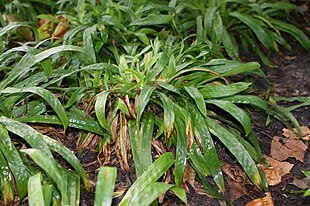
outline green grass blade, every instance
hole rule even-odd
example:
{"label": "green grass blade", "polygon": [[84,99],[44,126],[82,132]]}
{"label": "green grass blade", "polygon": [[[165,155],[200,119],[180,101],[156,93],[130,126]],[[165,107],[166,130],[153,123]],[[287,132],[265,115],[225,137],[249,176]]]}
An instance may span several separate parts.
{"label": "green grass blade", "polygon": [[162,182],[156,182],[148,185],[147,187],[131,200],[129,204],[126,205],[130,206],[145,205],[149,205],[161,195],[173,186],[174,185],[168,184],[166,184]]}
{"label": "green grass blade", "polygon": [[108,94],[109,96],[109,92],[105,91],[103,92],[101,92],[97,97],[97,99],[95,105],[95,110],[96,116],[100,124],[103,128],[107,129],[107,124],[105,116],[105,110]]}
{"label": "green grass blade", "polygon": [[40,62],[45,59],[52,55],[60,52],[69,51],[76,51],[81,52],[87,55],[87,54],[84,49],[81,48],[76,46],[68,45],[62,45],[64,46],[60,46],[48,49],[38,54],[30,56],[26,55],[19,62],[10,73],[7,78],[6,78],[0,82],[0,91],[1,91],[8,85],[17,79],[24,75],[28,73],[31,67],[33,67],[36,63]]}
{"label": "green grass blade", "polygon": [[[104,136],[106,134],[104,130],[102,128],[97,122],[89,120],[90,119],[86,120],[84,118],[70,117],[70,112],[68,113],[69,119],[69,127],[79,129],[93,133]],[[15,118],[15,120],[20,122],[27,123],[33,123],[50,124],[54,124],[61,125],[61,123],[57,116],[51,115],[38,115],[34,116],[29,116],[17,118]]]}
{"label": "green grass blade", "polygon": [[229,101],[230,101],[235,104],[247,104],[258,108],[262,110],[263,111],[267,111],[268,108],[267,105],[266,101],[263,100],[258,97],[251,95],[234,95],[234,96],[222,98],[222,100]]}
{"label": "green grass blade", "polygon": [[42,179],[41,173],[37,173],[36,175],[30,177],[28,181],[28,202],[29,206],[41,206],[45,205],[44,197],[41,182],[41,177]]}
{"label": "green grass blade", "polygon": [[[152,164],[152,156],[151,152],[152,143],[152,139],[154,123],[154,116],[148,113],[144,115],[143,121],[138,124],[140,126],[138,126],[131,121],[128,122],[129,132],[130,130],[130,141],[132,146],[132,150],[135,168],[137,177],[141,176],[146,169]],[[136,130],[139,129],[139,131]]]}
{"label": "green grass blade", "polygon": [[140,119],[145,108],[149,101],[152,94],[155,89],[155,87],[153,86],[148,86],[148,85],[144,87],[141,92],[139,96],[137,110],[137,122],[140,122]]}
{"label": "green grass blade", "polygon": [[0,148],[7,161],[9,167],[13,174],[20,198],[22,198],[26,196],[27,192],[27,186],[28,178],[32,175],[30,170],[25,166],[21,157],[17,150],[11,141],[8,132],[5,128],[0,125]]}
{"label": "green grass blade", "polygon": [[163,93],[159,93],[159,92],[157,93],[161,100],[163,105],[162,104],[164,111],[164,122],[165,128],[164,133],[166,138],[169,138],[174,127],[175,116],[174,111],[174,104],[171,99],[167,97],[168,96]]}
{"label": "green grass blade", "polygon": [[[0,151],[0,188],[4,205],[9,205],[13,203],[14,197],[14,188],[13,186],[11,174],[6,160],[1,150]],[[0,134],[1,136],[1,131]],[[1,146],[1,142],[0,144]]]}
{"label": "green grass blade", "polygon": [[38,166],[43,169],[48,176],[53,180],[60,192],[62,197],[62,202],[67,205],[69,205],[69,198],[68,191],[66,186],[67,183],[65,179],[62,174],[62,171],[60,167],[53,158],[50,157],[45,155],[44,154],[43,152],[37,149],[23,149],[21,151],[29,155]]}
{"label": "green grass blade", "polygon": [[147,16],[143,18],[136,20],[132,22],[131,22],[129,26],[146,26],[155,25],[166,24],[170,22],[172,18],[172,16],[170,15],[162,15],[164,14],[159,15],[151,13]]}
{"label": "green grass blade", "polygon": [[1,91],[1,93],[6,93],[10,94],[21,93],[29,92],[41,96],[53,109],[61,121],[63,125],[65,131],[68,126],[69,122],[68,118],[64,109],[64,108],[60,102],[54,95],[54,94],[47,90],[43,88],[37,87],[31,87],[19,88],[9,87]]}
{"label": "green grass blade", "polygon": [[248,152],[246,150],[243,146],[234,135],[210,118],[206,118],[211,133],[220,139],[220,140],[227,148],[236,158],[250,179],[253,183],[255,185],[259,188],[262,188],[262,183],[258,168],[257,168],[255,163]]}
{"label": "green grass blade", "polygon": [[124,206],[128,204],[131,200],[137,196],[151,184],[156,182],[172,165],[174,160],[172,153],[164,153],[140,176],[130,188],[125,195],[119,205],[120,206]]}
{"label": "green grass blade", "polygon": [[239,83],[234,83],[227,85],[208,85],[203,87],[199,90],[203,97],[208,99],[224,97],[230,96],[241,92],[247,89],[248,89],[251,84],[252,83],[241,82],[237,82]]}
{"label": "green grass blade", "polygon": [[112,204],[113,195],[114,187],[116,179],[117,169],[113,167],[101,167],[99,171],[98,177],[97,180],[95,196],[95,206],[108,206]]}
{"label": "green grass blade", "polygon": [[187,204],[187,200],[186,193],[185,189],[181,188],[182,187],[173,186],[171,189],[177,197],[181,200],[186,204]]}
{"label": "green grass blade", "polygon": [[[188,125],[185,125],[184,121],[188,124],[189,123],[190,125],[190,121],[188,121],[184,120],[184,116],[187,114],[183,114],[179,111],[176,111],[176,117],[175,126],[177,133],[176,153],[175,168],[175,175],[174,173],[176,187],[177,186],[181,186],[183,179],[187,156],[187,135],[190,136],[191,133],[190,131],[188,135],[187,133],[187,129],[191,130],[191,127],[187,128]],[[191,138],[193,138],[192,137],[188,137]]]}
{"label": "green grass blade", "polygon": [[8,118],[4,117],[0,117],[0,124],[1,122],[4,126],[5,124],[6,129],[15,134],[23,138],[31,147],[39,149],[43,151],[47,156],[52,157],[52,154],[48,146],[44,140],[42,138],[42,134],[39,133],[34,129],[26,124],[18,122]]}
{"label": "green grass blade", "polygon": [[[61,155],[64,159],[68,161],[71,165],[81,177],[84,184],[87,189],[89,188],[89,184],[87,176],[77,157],[66,147],[59,142],[45,135],[43,135],[35,130],[31,127],[25,124],[4,117],[0,117],[0,123],[3,123],[9,131],[18,135],[24,138],[33,148],[37,148],[41,150],[46,155],[46,152],[51,150],[56,152]],[[42,146],[37,146],[38,142],[42,142],[43,139],[44,143],[44,147]],[[52,155],[47,155],[51,158],[52,158]],[[48,146],[46,149],[46,145]]]}
{"label": "green grass blade", "polygon": [[213,104],[220,108],[224,110],[235,118],[243,127],[246,135],[249,135],[251,132],[251,120],[247,114],[240,108],[234,104],[228,101],[218,100],[208,100],[205,102],[212,104]]}
{"label": "green grass blade", "polygon": [[203,115],[206,116],[207,114],[206,104],[205,103],[203,94],[195,87],[191,86],[188,87],[184,86],[185,89],[188,93],[194,100],[198,108]]}
{"label": "green grass blade", "polygon": [[274,44],[273,40],[269,37],[264,28],[262,27],[262,23],[258,20],[248,15],[239,13],[235,11],[236,12],[231,12],[229,15],[234,17],[238,19],[249,27],[253,32],[259,40],[266,48],[270,50],[274,48]]}

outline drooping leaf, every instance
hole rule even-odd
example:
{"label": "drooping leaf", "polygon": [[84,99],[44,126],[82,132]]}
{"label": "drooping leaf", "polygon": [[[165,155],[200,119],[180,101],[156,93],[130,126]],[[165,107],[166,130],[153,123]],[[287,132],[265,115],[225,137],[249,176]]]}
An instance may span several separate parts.
{"label": "drooping leaf", "polygon": [[211,133],[220,139],[220,140],[227,148],[236,158],[250,179],[253,183],[255,185],[259,188],[263,188],[266,189],[264,184],[263,186],[262,183],[259,171],[253,160],[250,155],[243,146],[233,134],[228,131],[220,125],[211,119],[210,118],[206,118]]}
{"label": "drooping leaf", "polygon": [[1,124],[0,126],[0,148],[7,161],[9,167],[12,172],[13,175],[17,186],[19,196],[22,198],[27,194],[27,185],[28,179],[32,174],[30,170],[25,166],[21,157],[17,150],[11,141],[7,131]]}
{"label": "drooping leaf", "polygon": [[100,124],[103,128],[107,128],[107,124],[105,116],[105,113],[107,98],[109,94],[109,92],[105,91],[101,93],[97,96],[97,99],[95,105],[95,110],[96,116]]}
{"label": "drooping leaf", "polygon": [[29,87],[19,88],[9,87],[1,91],[1,93],[15,94],[16,93],[24,93],[28,92],[36,94],[42,97],[53,109],[61,121],[65,131],[68,126],[69,123],[68,118],[64,109],[59,100],[49,91],[43,88],[39,87]]}
{"label": "drooping leaf", "polygon": [[135,200],[138,196],[144,190],[149,186],[154,183],[170,168],[173,163],[174,158],[172,154],[170,153],[164,153],[137,179],[127,192],[123,198],[119,205],[124,206],[130,204],[131,201]]}
{"label": "drooping leaf", "polygon": [[137,122],[139,122],[143,112],[144,112],[144,110],[149,101],[152,94],[155,89],[155,87],[151,86],[145,86],[141,91],[141,92],[138,99],[137,114]]}

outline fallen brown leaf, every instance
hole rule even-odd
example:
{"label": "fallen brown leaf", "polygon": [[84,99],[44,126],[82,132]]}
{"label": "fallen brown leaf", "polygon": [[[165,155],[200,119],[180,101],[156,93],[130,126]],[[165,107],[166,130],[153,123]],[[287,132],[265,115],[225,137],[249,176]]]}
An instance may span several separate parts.
{"label": "fallen brown leaf", "polygon": [[225,165],[221,167],[222,171],[228,176],[227,180],[227,184],[229,188],[229,193],[230,201],[233,202],[239,198],[247,194],[245,186],[244,186],[246,182],[246,174],[238,167],[234,167],[226,163]]}
{"label": "fallen brown leaf", "polygon": [[277,160],[267,156],[265,156],[265,158],[276,171],[278,171],[278,172],[281,177],[291,172],[290,171],[293,167],[295,165],[288,162],[281,162]]}
{"label": "fallen brown leaf", "polygon": [[270,156],[280,161],[286,160],[289,157],[293,157],[297,160],[299,160],[304,163],[304,156],[308,146],[298,139],[288,139],[275,136],[272,141],[271,146]]}
{"label": "fallen brown leaf", "polygon": [[289,184],[295,185],[297,187],[302,189],[306,189],[310,188],[310,181],[307,177],[303,178],[298,178],[294,177],[293,181],[290,183]]}
{"label": "fallen brown leaf", "polygon": [[267,192],[265,197],[256,199],[251,201],[246,204],[246,206],[274,206],[274,205],[271,194],[269,193],[271,192]]}
{"label": "fallen brown leaf", "polygon": [[[292,131],[288,129],[284,128],[282,131],[282,135],[286,137],[286,138],[293,139],[300,139],[296,134],[297,130],[296,129],[292,129],[294,130]],[[310,128],[309,128],[306,126],[301,126],[302,136],[303,140],[310,140]]]}
{"label": "fallen brown leaf", "polygon": [[274,169],[276,168],[270,167],[260,167],[261,171],[262,170],[266,177],[268,185],[271,186],[275,186],[281,183],[281,179],[282,179],[277,170]]}

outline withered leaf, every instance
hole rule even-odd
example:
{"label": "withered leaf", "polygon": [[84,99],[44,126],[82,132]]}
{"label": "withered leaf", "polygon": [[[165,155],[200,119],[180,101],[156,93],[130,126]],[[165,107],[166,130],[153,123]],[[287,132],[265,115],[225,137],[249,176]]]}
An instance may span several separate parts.
{"label": "withered leaf", "polygon": [[[293,139],[299,139],[299,138],[296,134],[297,130],[296,129],[292,129],[294,130],[292,131],[288,129],[284,128],[282,131],[282,135],[286,137],[286,138]],[[306,126],[301,126],[302,136],[303,140],[310,140],[310,128],[309,128]]]}
{"label": "withered leaf", "polygon": [[271,147],[270,156],[280,161],[286,160],[289,157],[293,157],[302,162],[304,162],[304,156],[308,146],[300,140],[298,139],[288,139],[275,136],[272,141]]}
{"label": "withered leaf", "polygon": [[229,193],[230,201],[233,202],[239,198],[247,194],[245,186],[246,180],[246,174],[238,167],[237,166],[233,167],[230,165],[226,163],[225,165],[221,167],[222,171],[227,175],[228,175],[227,182],[227,184],[229,188]]}
{"label": "withered leaf", "polygon": [[306,189],[310,188],[310,181],[307,177],[303,178],[298,178],[294,177],[293,181],[290,183],[289,184],[295,185],[297,187],[302,189]]}
{"label": "withered leaf", "polygon": [[246,204],[246,206],[274,206],[274,205],[271,194],[269,193],[271,192],[267,192],[265,197],[256,199],[251,201]]}

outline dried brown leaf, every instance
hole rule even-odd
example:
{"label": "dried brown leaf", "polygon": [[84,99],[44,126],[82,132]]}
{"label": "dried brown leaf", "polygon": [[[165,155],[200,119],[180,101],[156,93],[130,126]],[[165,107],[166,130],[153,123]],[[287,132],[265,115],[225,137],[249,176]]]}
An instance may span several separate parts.
{"label": "dried brown leaf", "polygon": [[308,146],[298,139],[288,139],[275,136],[272,141],[271,147],[270,156],[280,161],[286,160],[289,157],[293,157],[302,162],[304,162],[304,156]]}
{"label": "dried brown leaf", "polygon": [[279,174],[279,173],[275,168],[271,167],[260,167],[261,171],[262,170],[266,177],[268,185],[270,186],[274,186],[279,184],[281,183],[281,179],[282,179],[280,175]]}
{"label": "dried brown leaf", "polygon": [[265,197],[256,199],[251,201],[246,204],[246,206],[274,206],[274,205],[271,194],[269,193],[271,192],[267,192]]}
{"label": "dried brown leaf", "polygon": [[295,185],[297,187],[302,189],[306,189],[310,188],[310,181],[307,177],[303,178],[298,178],[294,177],[293,181],[290,183],[289,184]]}
{"label": "dried brown leaf", "polygon": [[229,188],[229,193],[230,201],[233,202],[239,198],[247,194],[245,186],[246,180],[246,174],[242,171],[240,167],[234,166],[234,167],[226,163],[225,165],[221,167],[222,171],[227,175],[228,175],[227,182],[227,184]]}
{"label": "dried brown leaf", "polygon": [[[296,129],[292,129],[294,130],[292,131],[288,129],[284,128],[282,131],[282,135],[286,137],[286,138],[293,139],[298,139],[300,138],[296,135],[297,131]],[[303,140],[309,140],[310,138],[310,128],[309,128],[306,126],[301,126],[301,128]]]}
{"label": "dried brown leaf", "polygon": [[270,163],[271,167],[272,167],[278,172],[281,177],[287,174],[289,174],[291,169],[293,168],[294,164],[292,164],[288,162],[281,162],[277,160],[267,156],[265,156],[265,159]]}

